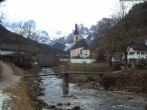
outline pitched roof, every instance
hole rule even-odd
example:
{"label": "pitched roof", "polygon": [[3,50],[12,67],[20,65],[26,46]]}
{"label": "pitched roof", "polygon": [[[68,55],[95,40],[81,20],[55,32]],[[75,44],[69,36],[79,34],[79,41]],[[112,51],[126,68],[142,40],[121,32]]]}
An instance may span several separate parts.
{"label": "pitched roof", "polygon": [[89,49],[88,45],[85,40],[86,39],[82,39],[77,42],[76,43],[72,48],[72,49],[81,48],[79,47],[84,47],[84,49]]}
{"label": "pitched roof", "polygon": [[134,50],[143,51],[147,51],[147,45],[139,43],[134,43],[134,42],[130,44],[130,47],[134,48],[132,49]]}

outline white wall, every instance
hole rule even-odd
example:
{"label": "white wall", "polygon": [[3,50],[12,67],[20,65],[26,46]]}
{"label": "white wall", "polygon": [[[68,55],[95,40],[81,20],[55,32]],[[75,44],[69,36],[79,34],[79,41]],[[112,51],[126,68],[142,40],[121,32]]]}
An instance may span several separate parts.
{"label": "white wall", "polygon": [[70,58],[76,57],[76,56],[80,55],[81,51],[83,48],[83,47],[75,49],[74,49],[70,51]]}
{"label": "white wall", "polygon": [[0,55],[10,55],[16,52],[12,51],[1,51],[0,49]]}
{"label": "white wall", "polygon": [[95,59],[75,59],[74,58],[70,59],[70,62],[73,63],[92,63],[96,61]]}
{"label": "white wall", "polygon": [[82,57],[80,58],[86,58],[90,56],[90,50],[82,50],[82,52],[80,56]]}
{"label": "white wall", "polygon": [[134,59],[143,59],[141,58],[146,59],[147,57],[147,51],[139,51],[133,50],[131,47],[128,52],[128,57],[127,55],[128,59],[136,58]]}
{"label": "white wall", "polygon": [[64,59],[60,59],[60,61],[69,62],[70,60],[71,59],[66,59],[62,58]]}

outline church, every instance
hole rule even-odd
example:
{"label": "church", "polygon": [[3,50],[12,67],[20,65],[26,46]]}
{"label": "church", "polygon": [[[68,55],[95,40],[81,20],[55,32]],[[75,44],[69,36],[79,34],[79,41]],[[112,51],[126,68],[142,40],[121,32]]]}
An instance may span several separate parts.
{"label": "church", "polygon": [[75,24],[75,28],[73,38],[73,46],[71,50],[70,51],[70,58],[86,58],[90,57],[90,51],[88,45],[85,40],[86,39],[82,39],[79,33],[77,24]]}
{"label": "church", "polygon": [[73,35],[73,46],[70,51],[70,59],[71,63],[92,63],[93,61],[93,59],[90,59],[90,50],[88,45],[86,41],[84,41],[86,40],[82,38],[79,33],[77,24],[75,24],[75,29]]}

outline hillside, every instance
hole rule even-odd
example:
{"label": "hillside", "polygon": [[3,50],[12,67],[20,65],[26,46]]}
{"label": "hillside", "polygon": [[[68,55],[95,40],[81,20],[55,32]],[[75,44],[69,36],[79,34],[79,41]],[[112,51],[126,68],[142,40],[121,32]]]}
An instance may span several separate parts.
{"label": "hillside", "polygon": [[51,46],[44,44],[39,43],[35,41],[28,39],[20,35],[9,31],[4,27],[1,24],[0,27],[0,48],[15,49],[25,50],[27,48],[29,52],[37,54],[36,55],[37,61],[39,61],[41,63],[50,64],[54,64],[56,60],[56,54],[63,52],[64,52],[64,51],[57,49],[51,47]]}

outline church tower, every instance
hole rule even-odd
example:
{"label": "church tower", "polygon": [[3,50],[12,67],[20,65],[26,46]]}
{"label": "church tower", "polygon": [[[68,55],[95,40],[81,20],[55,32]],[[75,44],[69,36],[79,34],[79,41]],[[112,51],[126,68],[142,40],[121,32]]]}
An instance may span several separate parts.
{"label": "church tower", "polygon": [[73,39],[73,44],[74,44],[80,40],[80,37],[77,24],[75,24],[75,27]]}

